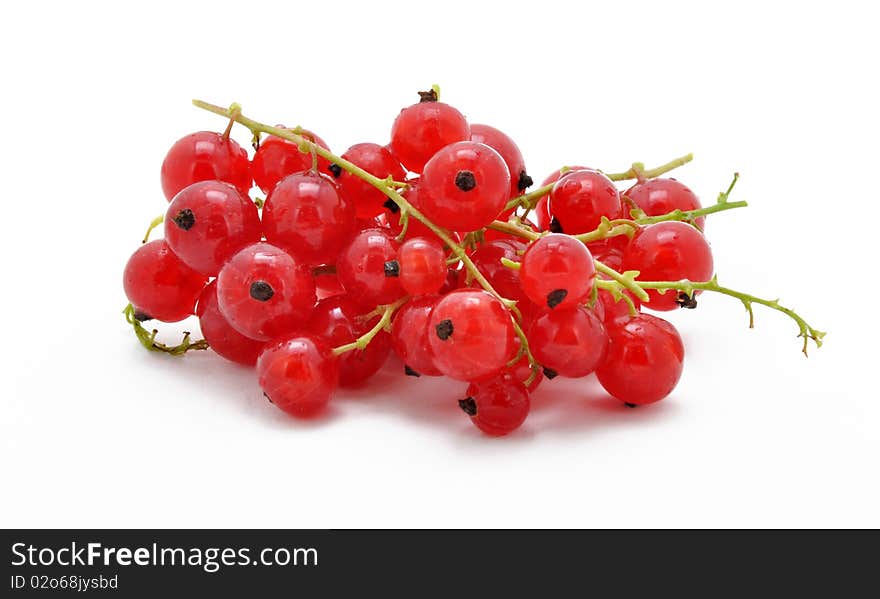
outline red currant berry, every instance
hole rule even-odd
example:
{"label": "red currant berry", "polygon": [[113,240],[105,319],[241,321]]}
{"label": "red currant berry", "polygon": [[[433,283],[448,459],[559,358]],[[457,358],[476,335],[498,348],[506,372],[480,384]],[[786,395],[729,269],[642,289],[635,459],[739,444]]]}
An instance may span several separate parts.
{"label": "red currant berry", "polygon": [[446,255],[439,243],[423,237],[419,237],[405,241],[398,250],[399,276],[401,285],[408,295],[422,295],[436,293],[442,288],[446,281],[447,276]]}
{"label": "red currant berry", "polygon": [[213,350],[222,357],[234,362],[249,366],[255,365],[258,357],[265,347],[265,343],[246,337],[232,327],[220,311],[217,296],[216,281],[212,281],[203,291],[199,298],[196,313],[199,319],[200,327],[203,336]]}
{"label": "red currant berry", "polygon": [[[695,282],[708,281],[714,272],[713,257],[708,243],[703,235],[695,227],[681,222],[671,221],[653,224],[642,228],[629,243],[624,254],[623,265],[624,270],[636,270],[640,272],[638,279],[644,281],[674,281],[685,279]],[[647,290],[651,300],[643,305],[654,310],[667,311],[677,308],[681,299],[673,290],[662,294],[655,290]]]}
{"label": "red currant berry", "polygon": [[454,292],[444,296],[433,310],[429,323],[429,338],[437,368],[447,376],[456,380],[473,381],[492,376],[500,372],[513,355],[515,350],[513,326],[509,312],[499,300],[486,292],[464,290]]}
{"label": "red currant berry", "polygon": [[164,240],[156,240],[143,245],[135,251],[126,265],[123,280],[125,294],[138,313],[166,322],[176,322],[186,318],[194,313],[197,299],[207,283],[208,278],[189,267],[176,256]]}
{"label": "red currant berry", "polygon": [[460,231],[472,231],[484,227],[497,217],[504,207],[509,196],[510,175],[501,156],[489,146],[468,141],[451,144],[436,153],[427,163],[420,181],[419,208],[435,224],[446,229]]}
{"label": "red currant berry", "polygon": [[[657,216],[669,213],[677,209],[684,211],[696,210],[702,208],[699,198],[686,186],[675,179],[657,178],[638,183],[624,193],[643,211],[649,216]],[[695,219],[695,223],[700,230],[704,230],[705,218],[701,216]]]}
{"label": "red currant berry", "polygon": [[524,159],[520,150],[514,141],[504,133],[497,129],[488,125],[472,124],[470,127],[471,141],[488,145],[499,153],[508,167],[511,182],[509,198],[512,198],[522,194],[533,182],[526,172]]}
{"label": "red currant berry", "polygon": [[404,295],[399,278],[399,265],[397,261],[398,245],[388,231],[376,228],[363,230],[354,237],[339,255],[337,262],[337,274],[349,296],[363,306],[373,307],[391,303]]}
{"label": "red currant berry", "polygon": [[623,255],[626,247],[629,242],[629,238],[625,235],[619,235],[607,239],[590,243],[587,246],[594,259],[599,261],[613,269],[618,271],[622,271]]}
{"label": "red currant berry", "polygon": [[[507,240],[496,240],[480,245],[471,255],[471,259],[477,268],[501,296],[517,302],[517,307],[525,319],[529,320],[541,310],[524,292],[521,283],[519,271],[506,267],[501,263],[501,259],[505,258],[514,262],[521,262],[522,257],[519,253],[526,250],[526,244],[518,240],[511,239]],[[462,287],[467,277],[468,270],[462,269],[458,271]],[[478,286],[472,280],[471,286]]]}
{"label": "red currant berry", "polygon": [[565,310],[555,310],[543,314],[534,321],[529,329],[528,336],[530,348],[536,360],[547,369],[559,375],[572,378],[584,377],[594,371],[605,360],[608,338],[605,328],[595,313],[582,306],[578,306]]}
{"label": "red currant berry", "polygon": [[453,107],[447,104],[428,99],[403,109],[395,120],[392,127],[390,147],[394,154],[410,172],[421,173],[427,162],[434,154],[449,144],[470,139],[470,129],[464,116]]}
{"label": "red currant berry", "polygon": [[316,301],[315,283],[310,271],[302,266],[283,250],[267,243],[257,243],[241,250],[220,271],[217,282],[217,291],[220,310],[234,328],[243,334],[254,339],[266,341],[278,338],[295,330],[306,320],[311,313]]}
{"label": "red currant berry", "polygon": [[[615,301],[614,297],[609,291],[603,290],[598,291],[598,300],[596,308],[602,305],[602,312],[601,319],[605,323],[622,319],[628,319],[632,316],[630,312],[629,304],[624,300]],[[627,289],[622,292],[633,302],[636,311],[640,310],[641,304],[640,300],[631,294]]]}
{"label": "red currant berry", "polygon": [[439,296],[423,296],[414,298],[409,301],[397,311],[392,322],[391,337],[391,343],[395,352],[405,364],[405,372],[413,376],[438,376],[442,374],[435,364],[433,354],[430,343],[428,326],[430,315],[439,300]]}
{"label": "red currant berry", "polygon": [[567,235],[551,233],[532,243],[522,258],[522,264],[519,274],[523,290],[530,299],[537,304],[551,309],[571,307],[586,300],[594,285],[595,269],[592,256],[584,244],[574,238]]}
{"label": "red currant berry", "polygon": [[305,265],[334,264],[340,251],[350,240],[355,231],[355,219],[353,205],[337,192],[336,186],[327,176],[307,171],[300,174],[290,175],[281,180],[267,197],[263,210],[263,227],[267,241],[289,252]]}
{"label": "red currant berry", "polygon": [[[544,231],[549,231],[552,217],[549,204],[550,193],[549,192],[539,198],[535,204],[535,208],[534,212],[539,230]],[[582,170],[591,170],[587,167],[581,166],[569,167],[563,175],[562,169],[557,170],[547,176],[541,184],[541,187],[557,182],[561,177],[570,172]]]}
{"label": "red currant berry", "polygon": [[261,388],[268,399],[280,409],[296,417],[309,417],[318,414],[325,408],[338,384],[339,368],[337,359],[333,355],[331,349],[321,340],[313,336],[303,335],[296,335],[269,345],[257,360],[257,371]]}
{"label": "red currant berry", "polygon": [[463,411],[471,417],[471,421],[483,432],[492,436],[501,436],[511,433],[522,425],[528,415],[530,407],[529,393],[523,383],[509,377],[501,376],[482,382],[471,383],[467,390],[468,397],[458,402]]}
{"label": "red currant berry", "polygon": [[244,247],[260,241],[262,237],[260,217],[255,204],[235,188],[221,181],[201,181],[186,187],[177,194],[170,204],[164,220],[165,240],[178,257],[189,266],[208,276],[216,276],[220,269],[230,258]]}
{"label": "red currant berry", "polygon": [[603,388],[620,401],[637,405],[652,403],[664,398],[673,390],[679,379],[683,368],[684,348],[681,338],[675,328],[665,320],[646,314],[640,314],[632,318],[608,323],[609,347],[606,359],[597,370],[597,377]]}
{"label": "red currant berry", "polygon": [[[308,330],[321,338],[333,347],[347,344],[352,342],[372,328],[381,318],[377,315],[369,319],[363,319],[364,311],[358,304],[345,295],[339,295],[319,301],[307,325]],[[384,331],[380,331],[363,350],[354,349],[337,356],[339,364],[339,386],[355,386],[373,376],[384,364],[391,350],[390,335]]]}
{"label": "red currant berry", "polygon": [[[406,172],[395,156],[386,148],[374,143],[360,143],[350,147],[341,157],[351,162],[377,177],[384,179],[390,175],[395,181],[403,181]],[[355,206],[357,217],[363,219],[371,219],[382,213],[384,204],[390,200],[384,193],[360,178],[346,171],[340,169],[336,179],[342,194]]]}
{"label": "red currant berry", "polygon": [[163,191],[169,202],[178,192],[196,182],[210,180],[219,180],[233,185],[244,195],[248,194],[252,184],[251,172],[247,152],[233,140],[214,132],[201,131],[188,135],[175,142],[164,159],[161,170],[161,180]]}
{"label": "red currant berry", "polygon": [[[306,171],[312,168],[313,162],[311,152],[301,152],[297,144],[284,139],[271,135],[263,139],[253,158],[252,169],[254,181],[264,193],[269,194],[278,182],[289,175]],[[309,131],[303,131],[302,136],[312,141],[322,148],[330,150],[328,146],[320,137]],[[319,156],[317,160],[318,171],[327,172],[330,167],[330,162]]]}
{"label": "red currant berry", "polygon": [[613,182],[600,172],[592,170],[581,170],[568,173],[558,180],[550,194],[550,210],[562,232],[569,234],[577,234],[591,231],[598,227],[603,216],[613,220],[621,216],[622,206],[618,191]]}

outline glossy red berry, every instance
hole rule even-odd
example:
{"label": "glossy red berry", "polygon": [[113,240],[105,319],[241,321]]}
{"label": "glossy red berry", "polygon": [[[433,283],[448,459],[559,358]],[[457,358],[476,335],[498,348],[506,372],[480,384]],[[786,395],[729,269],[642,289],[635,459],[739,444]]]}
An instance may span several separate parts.
{"label": "glossy red berry", "polygon": [[208,277],[189,267],[176,256],[164,240],[156,240],[143,245],[135,251],[126,265],[123,278],[125,295],[140,315],[166,322],[176,322],[186,318],[194,313],[197,299],[208,281]]}
{"label": "glossy red berry", "polygon": [[529,344],[533,355],[540,364],[553,373],[566,377],[577,378],[590,374],[602,363],[606,356],[608,337],[604,326],[595,313],[581,306],[566,309],[550,311],[538,317],[531,325],[528,332]]}
{"label": "glossy red berry", "polygon": [[652,403],[664,398],[673,390],[679,379],[683,368],[684,348],[681,338],[673,325],[662,319],[646,314],[640,314],[630,319],[616,321],[608,324],[609,346],[607,358],[597,370],[597,376],[601,385],[614,397],[629,404],[639,405]]}
{"label": "glossy red berry", "polygon": [[220,310],[234,328],[243,334],[254,339],[266,341],[278,338],[302,327],[311,313],[316,301],[315,283],[310,271],[280,248],[264,242],[248,246],[235,255],[220,271],[217,282],[217,291]]}
{"label": "glossy red berry", "polygon": [[488,435],[501,436],[511,433],[522,425],[528,415],[530,407],[529,393],[522,382],[501,375],[487,381],[471,383],[467,390],[468,397],[459,401],[459,406],[471,419],[475,426]]}
{"label": "glossy red berry", "polygon": [[428,326],[430,314],[441,297],[434,295],[413,298],[401,307],[395,314],[392,322],[391,337],[392,348],[405,365],[405,372],[412,376],[438,376],[442,375],[441,371],[436,367],[430,343]]}
{"label": "glossy red berry", "polygon": [[509,197],[512,198],[522,194],[533,182],[526,172],[525,161],[519,148],[511,138],[501,131],[488,125],[472,124],[470,127],[471,141],[488,145],[500,154],[508,168],[510,179],[510,188]]}
{"label": "glossy red berry", "polygon": [[[609,291],[603,290],[599,290],[598,295],[597,309],[600,304],[602,307],[601,319],[605,323],[622,319],[627,319],[632,316],[630,312],[629,304],[623,299],[615,301],[614,297]],[[641,304],[640,300],[625,289],[623,293],[632,301],[636,311],[640,310]]]}
{"label": "glossy red berry", "polygon": [[426,98],[426,100],[403,109],[395,120],[392,127],[390,147],[394,154],[409,171],[421,173],[429,159],[437,152],[449,144],[470,139],[470,129],[464,116],[452,106]]}
{"label": "glossy red berry", "polygon": [[[548,192],[539,198],[535,205],[535,210],[533,211],[539,230],[544,231],[550,231],[550,228],[552,216],[549,204],[550,193]],[[556,182],[563,176],[573,171],[584,170],[589,170],[588,167],[580,166],[568,167],[565,173],[562,173],[562,169],[556,170],[545,178],[539,187],[543,187]]]}
{"label": "glossy red berry", "polygon": [[447,275],[446,255],[440,243],[423,237],[406,240],[400,247],[397,256],[400,283],[407,294],[414,295],[421,295],[437,293],[443,286],[446,281]]}
{"label": "glossy red berry", "polygon": [[277,184],[267,198],[263,210],[263,227],[267,241],[287,251],[305,265],[334,264],[342,248],[349,242],[355,231],[355,219],[353,205],[339,193],[335,185],[329,177],[309,171],[287,176]]}
{"label": "glossy red berry", "polygon": [[200,181],[215,180],[223,181],[236,187],[243,195],[247,195],[252,185],[251,172],[247,152],[233,140],[214,132],[201,131],[188,135],[175,142],[164,159],[161,170],[161,180],[163,192],[170,202],[178,192],[192,184]]}
{"label": "glossy red berry", "polygon": [[316,415],[325,408],[338,384],[339,366],[329,347],[319,338],[309,335],[295,335],[269,345],[256,362],[260,386],[266,396],[276,407],[296,417],[308,417]]}
{"label": "glossy red berry", "polygon": [[218,181],[203,181],[192,184],[180,191],[169,205],[164,222],[165,240],[178,257],[189,266],[208,276],[216,276],[220,269],[232,256],[245,247],[262,240],[260,213],[250,198],[228,184]]}
{"label": "glossy red berry", "polygon": [[[405,170],[395,156],[386,148],[374,143],[359,143],[349,148],[342,157],[379,178],[384,179],[390,176],[396,181],[402,181],[405,177]],[[358,218],[365,219],[373,218],[383,212],[383,205],[390,200],[384,193],[360,178],[346,171],[340,169],[334,171],[339,174],[336,178],[342,194],[354,205]]]}
{"label": "glossy red berry", "polygon": [[[658,223],[644,227],[631,240],[624,253],[623,266],[624,270],[636,270],[640,272],[637,280],[648,281],[675,281],[685,279],[695,282],[708,281],[714,272],[714,265],[711,249],[704,236],[694,227],[682,222],[671,221]],[[668,311],[677,308],[681,299],[674,290],[661,294],[655,290],[648,290],[650,300],[643,305],[654,310]]]}
{"label": "glossy red berry", "polygon": [[[519,252],[525,251],[527,245],[519,240],[509,239],[507,240],[496,240],[480,245],[471,255],[471,259],[477,268],[501,296],[517,302],[517,307],[525,319],[529,320],[542,309],[531,301],[522,288],[519,271],[504,266],[501,261],[502,257],[518,263],[523,259]],[[468,271],[463,268],[458,271],[462,286],[467,278]],[[477,283],[471,280],[471,286],[478,287]]]}
{"label": "glossy red berry", "polygon": [[619,235],[607,239],[587,244],[587,246],[594,259],[599,261],[613,269],[620,272],[622,270],[623,256],[625,249],[629,242],[629,238],[625,235]]}
{"label": "glossy red berry", "polygon": [[510,313],[498,299],[484,291],[463,290],[453,292],[443,297],[434,309],[429,322],[429,337],[436,367],[446,375],[456,380],[473,381],[489,377],[502,371],[514,354],[514,331]]}
{"label": "glossy red berry", "polygon": [[[311,169],[313,165],[312,155],[310,151],[302,152],[297,144],[276,136],[270,135],[263,139],[253,158],[252,165],[252,170],[254,181],[265,194],[269,194],[278,182],[289,175],[306,171]],[[325,149],[330,149],[320,137],[309,131],[303,131],[303,136]],[[318,155],[317,160],[317,168],[321,173],[326,173],[330,167],[330,162]]]}
{"label": "glossy red berry", "polygon": [[619,192],[612,181],[602,173],[592,170],[581,170],[567,173],[557,181],[550,194],[550,211],[561,230],[555,232],[563,232],[569,234],[577,234],[591,231],[598,227],[603,216],[609,219],[615,219],[621,216],[622,208]]}
{"label": "glossy red berry", "polygon": [[460,231],[472,231],[486,226],[500,214],[509,198],[510,174],[501,156],[489,146],[468,141],[451,144],[436,153],[425,166],[419,185],[419,208],[435,224],[446,229]]}
{"label": "glossy red berry", "polygon": [[391,303],[405,295],[399,279],[399,264],[397,260],[398,244],[387,230],[372,228],[359,232],[340,253],[337,262],[337,272],[339,279],[350,297],[361,305],[369,307]]}
{"label": "glossy red berry", "polygon": [[[331,347],[336,347],[353,342],[376,324],[380,317],[377,315],[369,319],[363,319],[364,309],[346,295],[339,295],[319,301],[307,325],[308,330],[321,338]],[[356,349],[340,354],[337,358],[339,365],[339,385],[344,386],[354,386],[363,382],[375,374],[385,362],[391,350],[390,334],[381,330],[363,350]]]}
{"label": "glossy red berry", "polygon": [[533,242],[523,256],[519,274],[523,290],[530,299],[536,304],[549,309],[563,309],[584,302],[588,297],[594,285],[595,269],[592,256],[584,244],[570,236],[551,233]]}
{"label": "glossy red berry", "polygon": [[237,363],[249,366],[255,365],[258,357],[265,347],[265,343],[245,336],[232,327],[220,311],[216,290],[216,281],[212,281],[203,291],[199,298],[196,313],[199,319],[200,328],[203,336],[208,343],[211,349],[224,358]]}
{"label": "glossy red berry", "polygon": [[[696,210],[702,207],[700,200],[689,188],[675,179],[667,178],[658,178],[644,181],[633,186],[625,193],[637,206],[649,216],[657,216],[669,213],[677,209],[684,211]],[[705,224],[705,217],[698,217],[694,222],[700,230],[704,230]]]}

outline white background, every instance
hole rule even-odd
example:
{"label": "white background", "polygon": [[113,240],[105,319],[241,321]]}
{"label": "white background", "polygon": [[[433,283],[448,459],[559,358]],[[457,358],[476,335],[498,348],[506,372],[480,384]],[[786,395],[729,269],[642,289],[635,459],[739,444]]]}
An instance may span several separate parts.
{"label": "white background", "polygon": [[[3,186],[0,460],[0,526],[204,527],[880,526],[880,409],[877,390],[876,249],[878,115],[876,16],[870,3],[518,3],[443,2],[329,3],[16,3],[5,8],[1,29],[3,95],[0,152]],[[386,142],[394,115],[432,82],[473,121],[493,124],[516,138],[537,181],[562,164],[587,164],[616,172],[638,159],[652,166],[692,150],[698,158],[677,174],[710,203],[737,169],[743,177],[733,199],[747,199],[752,207],[712,217],[707,225],[721,282],[791,304],[828,335],[825,347],[803,358],[793,322],[757,307],[757,329],[749,331],[741,304],[727,297],[702,297],[700,309],[670,315],[688,345],[685,373],[673,396],[653,407],[629,411],[603,396],[595,381],[553,381],[535,394],[533,414],[520,432],[502,440],[481,437],[455,405],[463,385],[401,377],[396,361],[368,389],[340,393],[328,418],[307,424],[287,418],[262,399],[252,373],[206,353],[176,359],[143,351],[122,319],[121,272],[149,220],[166,209],[157,174],[164,152],[177,137],[201,129],[223,130],[223,121],[189,106],[194,96],[225,105],[236,100],[256,119],[314,128],[337,152],[358,141]],[[171,341],[183,327],[171,325],[162,336]]]}

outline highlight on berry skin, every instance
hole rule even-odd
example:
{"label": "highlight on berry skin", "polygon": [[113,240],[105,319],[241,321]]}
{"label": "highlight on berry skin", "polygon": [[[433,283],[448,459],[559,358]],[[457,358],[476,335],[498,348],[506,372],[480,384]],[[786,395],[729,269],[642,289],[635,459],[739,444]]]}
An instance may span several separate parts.
{"label": "highlight on berry skin", "polygon": [[[696,318],[704,304],[726,296],[746,308],[749,326],[755,326],[755,306],[780,313],[793,321],[806,354],[811,343],[820,348],[825,334],[777,299],[767,299],[720,284],[713,253],[733,250],[711,245],[706,222],[747,204],[731,198],[738,174],[712,203],[670,173],[693,160],[689,154],[650,168],[639,162],[620,170],[576,166],[578,157],[547,174],[538,187],[514,139],[516,132],[469,121],[462,109],[446,102],[437,85],[400,101],[388,113],[388,138],[354,141],[338,156],[316,133],[298,126],[272,125],[252,119],[236,104],[226,108],[195,99],[194,106],[219,116],[217,131],[169,132],[170,148],[161,160],[155,219],[124,267],[125,318],[143,348],[177,357],[192,351],[211,350],[228,363],[251,369],[268,408],[297,419],[326,417],[333,397],[351,388],[377,388],[375,375],[405,377],[415,386],[439,376],[450,380],[447,408],[490,438],[509,435],[528,425],[529,408],[563,380],[593,376],[623,412],[672,397],[684,370],[685,344],[673,324],[657,315],[679,309]],[[164,343],[157,326],[197,317],[202,340],[187,332],[176,346]],[[252,139],[253,152],[232,139],[233,131]],[[395,368],[384,368],[393,353],[398,360]],[[148,239],[161,224],[163,239]]]}

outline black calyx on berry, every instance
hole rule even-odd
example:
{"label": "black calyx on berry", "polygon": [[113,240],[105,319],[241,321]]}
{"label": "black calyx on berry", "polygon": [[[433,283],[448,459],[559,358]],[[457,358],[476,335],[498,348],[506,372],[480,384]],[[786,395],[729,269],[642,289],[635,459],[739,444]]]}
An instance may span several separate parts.
{"label": "black calyx on berry", "polygon": [[180,228],[186,231],[190,230],[195,225],[195,217],[191,209],[186,208],[180,211],[177,215],[173,217],[173,222]]}
{"label": "black calyx on berry", "polygon": [[556,371],[546,367],[545,366],[542,370],[543,374],[548,380],[552,380],[558,376],[558,374]]}
{"label": "black calyx on berry", "polygon": [[133,315],[134,319],[139,322],[143,322],[147,321],[152,320],[153,317],[146,313],[138,310],[136,310]]}
{"label": "black calyx on berry", "polygon": [[249,292],[251,297],[256,300],[264,302],[270,300],[274,295],[274,290],[269,283],[262,281],[255,281],[251,284]]}
{"label": "black calyx on berry", "polygon": [[437,93],[435,89],[432,89],[428,91],[419,91],[418,94],[420,98],[420,103],[431,102],[436,102],[439,98]]}
{"label": "black calyx on berry", "polygon": [[628,402],[624,402],[624,406],[625,406],[628,408],[634,408],[638,407],[637,404],[632,403]]}
{"label": "black calyx on berry", "polygon": [[547,294],[547,306],[552,309],[561,303],[566,297],[569,292],[565,289],[556,289]]}
{"label": "black calyx on berry", "polygon": [[522,170],[519,174],[517,185],[517,189],[521,192],[525,191],[528,187],[532,186],[534,182],[532,178],[527,174],[525,170]]}
{"label": "black calyx on berry", "polygon": [[453,333],[454,328],[451,320],[446,319],[438,323],[435,328],[437,336],[442,340],[447,340]]}
{"label": "black calyx on berry", "polygon": [[472,417],[476,416],[477,412],[477,405],[475,401],[471,396],[466,398],[458,401],[459,406],[468,416]]}
{"label": "black calyx on berry", "polygon": [[338,179],[342,173],[342,169],[339,165],[335,164],[331,164],[328,166],[328,170],[333,176],[333,177]]}
{"label": "black calyx on berry", "polygon": [[404,372],[406,376],[419,377],[421,376],[421,374],[407,365],[404,365]]}
{"label": "black calyx on berry", "polygon": [[466,170],[461,170],[456,174],[455,181],[456,187],[465,192],[473,190],[476,186],[476,180],[474,174],[470,171]]}
{"label": "black calyx on berry", "polygon": [[399,277],[400,271],[400,263],[396,260],[391,260],[384,263],[384,273],[386,277]]}
{"label": "black calyx on berry", "polygon": [[679,292],[676,302],[681,308],[693,309],[697,308],[697,301],[695,297],[687,294],[686,292]]}
{"label": "black calyx on berry", "polygon": [[383,206],[387,209],[393,214],[397,214],[400,210],[398,205],[394,201],[389,198],[389,199],[384,202]]}
{"label": "black calyx on berry", "polygon": [[549,230],[553,233],[564,233],[563,228],[558,220],[554,215],[551,219],[549,226]]}

